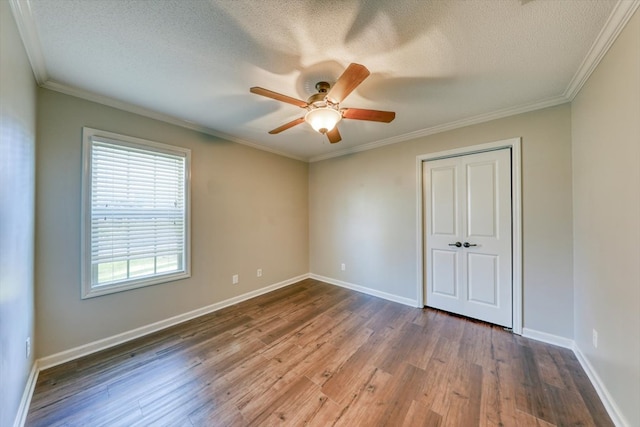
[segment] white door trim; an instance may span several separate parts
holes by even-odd
[[[521,177],[521,137],[520,137],[444,151],[420,155],[416,157],[416,195],[417,247],[417,300],[421,307],[425,303],[423,255],[424,257],[423,201],[423,162],[425,161],[495,150],[505,148],[511,148],[511,158],[512,172],[511,176],[512,192],[512,239],[513,245],[512,258],[513,290],[512,294],[513,320],[513,332],[522,335],[522,240]]]

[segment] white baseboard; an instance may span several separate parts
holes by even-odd
[[[417,300],[403,297],[384,292],[358,285],[323,276],[311,273],[309,277],[313,279],[321,281],[341,287],[353,290],[384,299],[406,305],[413,307],[422,307]]]
[[[186,313],[107,338],[39,359],[35,361],[29,376],[14,423],[14,427],[20,427],[24,425],[37,380],[40,371],[95,352],[106,349],[212,312],[298,282],[305,279],[310,278],[384,299],[413,307],[421,307],[418,301],[327,277],[308,273],[253,291]],[[617,427],[629,427],[630,425],[622,414],[606,387],[586,357],[573,340],[563,337],[523,327],[523,337],[570,349],[573,351],[582,367],[585,371],[612,420]]]
[[[527,328],[523,328],[523,332],[522,336],[528,338],[554,345],[566,348],[572,350],[596,391],[606,410],[616,427],[631,427],[628,423],[605,386],[588,360],[577,345],[574,340],[559,336]]]
[[[573,349],[574,343],[572,339],[567,338],[527,328],[523,328],[522,336],[528,338],[569,349]]]
[[[147,325],[125,332],[51,355],[39,359],[39,369],[42,370],[88,355],[129,341],[167,328],[192,319],[275,290],[280,288],[285,287],[310,277],[310,274],[304,274],[269,286],[256,290],[176,316]]]
[[[616,427],[630,427],[631,425],[622,414],[608,390],[585,355],[582,352],[575,342],[574,343],[572,349],[578,360],[588,377],[594,387],[604,406]]]
[[[37,360],[34,362],[25,386],[18,410],[13,425],[15,427],[23,427],[26,421],[26,419],[37,380],[39,372],[39,365]]]

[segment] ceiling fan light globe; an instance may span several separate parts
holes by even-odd
[[[305,121],[310,124],[313,129],[320,133],[324,134],[332,130],[341,119],[342,117],[341,113],[333,108],[325,107],[310,110],[305,116]]]

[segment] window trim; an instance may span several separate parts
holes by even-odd
[[[86,127],[82,127],[82,180],[81,215],[81,299],[85,299],[183,279],[191,277],[191,217],[190,213],[191,197],[191,150],[189,149]],[[181,156],[185,158],[185,232],[183,262],[183,271],[156,276],[137,279],[131,279],[124,282],[92,288],[91,249],[91,207],[92,142],[94,138],[121,144],[126,146],[150,150]]]

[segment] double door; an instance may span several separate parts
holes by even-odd
[[[513,324],[512,295],[512,229],[511,154],[509,148],[441,159],[426,161],[423,169],[425,246],[424,257],[426,292],[425,305],[511,328]]]

